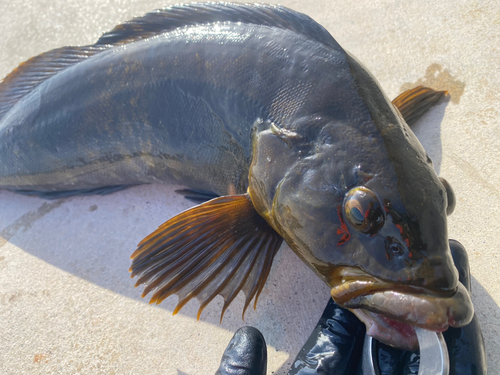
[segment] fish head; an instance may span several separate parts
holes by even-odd
[[[254,156],[249,179],[249,193],[256,209],[283,238],[299,257],[330,287],[333,299],[342,306],[351,310],[366,324],[368,334],[389,345],[409,350],[419,348],[414,326],[434,331],[445,331],[449,326],[458,327],[466,325],[472,319],[473,309],[469,293],[459,281],[449,247],[447,229],[447,213],[452,211],[454,204],[453,192],[447,183],[438,177],[427,154],[395,108],[386,100],[384,115],[384,126],[362,129],[353,133],[352,128],[344,126],[343,119],[309,118],[316,125],[297,127],[302,133],[279,129],[273,125],[258,134],[254,143]],[[370,113],[366,122],[373,121],[374,114]]]

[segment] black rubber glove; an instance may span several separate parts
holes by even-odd
[[[317,325],[293,362],[292,368],[289,371],[289,375],[338,374],[351,374],[351,369],[356,368],[361,361],[361,358],[365,334],[365,325],[351,312],[338,306],[332,299],[330,299]]]
[[[267,361],[267,350],[265,341],[260,331],[255,328],[250,326],[246,326],[238,330],[233,337],[227,347],[223,355],[220,366],[215,375],[266,375]]]
[[[361,375],[362,371],[360,366],[365,332],[365,327],[352,313],[340,307],[331,298],[316,327],[294,361],[288,375],[327,375],[348,374]],[[265,375],[267,360],[265,341],[259,331],[251,327],[245,327],[237,331],[225,352],[216,375]],[[482,335],[476,315],[470,324],[461,328],[450,328],[443,334],[448,348],[450,363],[450,375],[475,375],[486,374],[486,359]],[[377,355],[380,375],[418,374],[418,367],[420,359],[419,352],[401,351],[378,342]],[[467,253],[459,242],[450,239],[450,247],[455,264],[459,272],[459,279],[470,292],[470,274]]]

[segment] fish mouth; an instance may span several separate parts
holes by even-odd
[[[473,316],[474,312],[469,293],[463,284],[459,283],[455,290],[439,292],[420,287],[393,283],[378,279],[358,269],[345,267],[341,269],[336,278],[340,282],[334,283],[331,292],[332,297],[339,305],[352,311],[367,326],[367,334],[388,345],[407,350],[417,350],[418,342],[413,326],[437,332],[444,332],[450,327],[462,327],[469,323]]]

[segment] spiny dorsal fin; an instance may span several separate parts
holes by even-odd
[[[68,67],[109,48],[109,46],[85,46],[83,47],[64,47],[52,50],[32,58],[22,63],[0,82],[0,118],[25,95],[31,91],[42,82]]]
[[[105,45],[110,44],[117,45],[124,44],[158,35],[178,28],[200,24],[209,24],[219,22],[239,22],[247,24],[253,24],[292,30],[305,35],[323,44],[333,47],[339,46],[331,35],[320,25],[308,16],[289,9],[282,6],[262,4],[210,3],[194,3],[185,5],[176,5],[148,13],[117,26],[112,30],[104,34],[95,45]]]
[[[160,303],[168,297],[174,294],[178,295],[179,301],[173,313],[175,314],[190,300],[195,297],[200,301],[198,320],[202,311],[212,299],[219,295],[225,299],[221,319],[226,309],[241,289],[246,296],[243,314],[251,301],[255,296],[254,308],[268,276],[273,259],[283,240],[255,210],[247,194],[241,195],[219,197],[189,209],[170,219],[139,243],[137,250],[132,255],[131,277],[138,276],[137,286],[145,283],[143,297],[151,291],[153,293],[150,303]]]
[[[53,50],[32,58],[23,63],[0,82],[0,118],[25,95],[30,92],[42,82],[68,67],[107,49],[154,36],[179,28],[199,24],[209,24],[219,22],[237,22],[275,27],[292,30],[331,47],[338,47],[338,45],[329,33],[321,26],[309,17],[281,6],[266,5],[262,4],[250,5],[223,3],[196,3],[188,5],[178,5],[148,13],[117,26],[112,31],[105,33],[93,46],[73,47],[65,47]]]

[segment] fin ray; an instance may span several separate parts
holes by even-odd
[[[39,84],[63,70],[99,53],[115,47],[145,39],[183,27],[220,22],[238,22],[286,29],[306,35],[310,38],[328,46],[338,48],[338,45],[328,31],[309,17],[281,6],[258,4],[250,5],[230,3],[197,3],[186,5],[177,5],[163,9],[154,11],[128,21],[103,34],[94,45],[75,47],[64,47],[45,52],[22,63],[0,82],[0,119],[24,96],[36,88]]]
[[[131,277],[135,276],[139,270],[144,269],[149,264],[167,261],[172,257],[179,255],[178,252],[186,246],[192,246],[196,245],[197,241],[201,241],[204,239],[200,238],[199,240],[191,238],[187,236],[181,239],[166,239],[153,244],[147,248],[147,252],[140,253],[135,259],[135,268],[132,273]],[[200,236],[206,233],[211,228],[204,228],[196,233],[196,234]],[[192,231],[187,231],[183,233],[186,235],[192,234]],[[175,248],[171,247],[175,243]],[[183,230],[179,227],[179,231]],[[168,234],[172,236],[172,233]]]
[[[215,262],[219,263],[225,261],[224,257],[217,257],[220,255],[217,250],[222,247],[226,249],[231,246],[226,239],[224,239],[212,244],[202,251],[198,252],[193,258],[183,262],[182,267],[166,284],[162,284],[155,288],[153,298],[157,298],[157,303],[161,302],[172,294],[178,294],[178,291],[191,281],[196,278],[196,275],[201,274]],[[230,255],[230,252],[225,252],[226,257]]]
[[[102,35],[95,45],[121,45],[144,39],[180,28],[202,24],[209,24],[219,22],[236,22],[288,29],[306,35],[310,38],[329,46],[339,46],[327,30],[313,20],[308,16],[278,5],[223,3],[198,3],[177,5],[157,10],[135,18],[117,26],[112,30]]]
[[[242,318],[244,319],[244,315],[251,301],[255,297],[255,301],[254,308],[256,308],[257,300],[264,286],[263,280],[266,281],[272,266],[272,261],[273,260],[278,248],[274,248],[273,246],[268,246],[262,257],[259,257],[258,262],[255,268],[251,272],[244,285],[242,289],[246,296],[246,298],[242,314]],[[261,270],[261,278],[254,277],[256,276],[252,273],[255,269]]]
[[[187,302],[198,295],[202,290],[209,296],[202,299],[203,302],[200,302],[200,309],[205,301],[207,305],[217,295],[220,290],[220,287],[226,285],[233,276],[241,261],[243,261],[246,256],[246,252],[240,250],[235,259],[232,263],[233,267],[228,267],[226,277],[221,279],[217,279],[217,276],[231,260],[234,251],[238,250],[237,248],[237,244],[233,243],[231,246],[231,251],[226,251],[223,257],[220,262],[211,268],[213,269],[202,274],[202,277],[197,277],[189,282],[195,284],[195,286],[185,285],[178,291],[179,301],[174,312],[175,313],[181,309]],[[213,292],[209,292],[209,285],[213,283],[214,279],[217,285]],[[198,315],[200,315],[200,310]]]
[[[228,262],[219,266],[215,269],[209,270],[202,280],[195,280],[196,286],[192,289],[188,284],[184,290],[179,291],[180,294],[186,294],[191,298],[196,296],[200,304],[197,316],[199,317],[204,308],[218,295],[222,295],[225,301],[227,297],[225,290],[229,288],[231,290],[236,290],[236,294],[242,288],[238,280],[242,271],[240,268],[244,263],[253,265],[252,259],[256,253],[255,249],[258,239],[252,238],[247,238],[239,244],[235,244],[235,249],[239,252],[232,259],[228,259]],[[221,278],[216,277],[224,272],[225,277]],[[221,321],[224,310],[224,308],[221,315]]]
[[[205,252],[200,251],[204,243],[203,242],[188,248],[186,253],[179,257],[174,257],[173,261],[163,261],[151,269],[146,269],[139,278],[138,283],[139,284],[145,283],[145,277],[150,275],[153,276],[159,271],[158,276],[166,275],[160,279],[155,277],[149,280],[144,292],[146,295],[149,291],[154,290],[153,298],[156,300],[169,290],[170,286],[173,282],[180,283],[185,275],[190,272],[189,265],[198,261],[205,265],[204,260],[212,254],[205,254],[210,251],[215,246],[219,245],[221,241],[209,245]],[[175,271],[175,274],[169,274],[174,271]],[[165,296],[160,302],[164,299],[169,296]],[[169,276],[171,277],[168,279],[164,279]]]
[[[133,261],[130,270],[133,276],[138,276],[137,285],[145,284],[143,296],[152,291],[151,303],[159,303],[175,293],[179,298],[174,314],[193,298],[197,298],[200,303],[198,318],[205,307],[219,294],[224,298],[224,305],[221,317],[241,289],[246,295],[245,309],[253,298],[260,294],[270,271],[273,259],[283,240],[254,209],[249,197],[245,195],[227,196],[216,198],[187,210],[172,218],[163,224],[154,232],[141,241],[132,257]]]
[[[257,260],[258,254],[255,252],[253,252],[250,260],[246,268],[242,270],[240,280],[236,288],[226,288],[229,290],[225,290],[221,293],[225,296],[224,303],[221,314],[220,321],[222,322],[223,317],[225,312],[231,303],[245,284]]]
[[[407,123],[410,126],[417,122],[430,108],[438,103],[442,97],[448,95],[448,91],[436,91],[431,88],[422,86],[418,86],[412,89],[407,90],[401,94],[392,101],[393,105],[396,106]]]
[[[82,47],[64,47],[52,50],[34,57],[22,63],[0,82],[0,119],[24,96],[31,91],[41,83],[59,72],[85,59],[110,48],[107,46],[84,46]],[[37,195],[34,191],[32,195]]]

